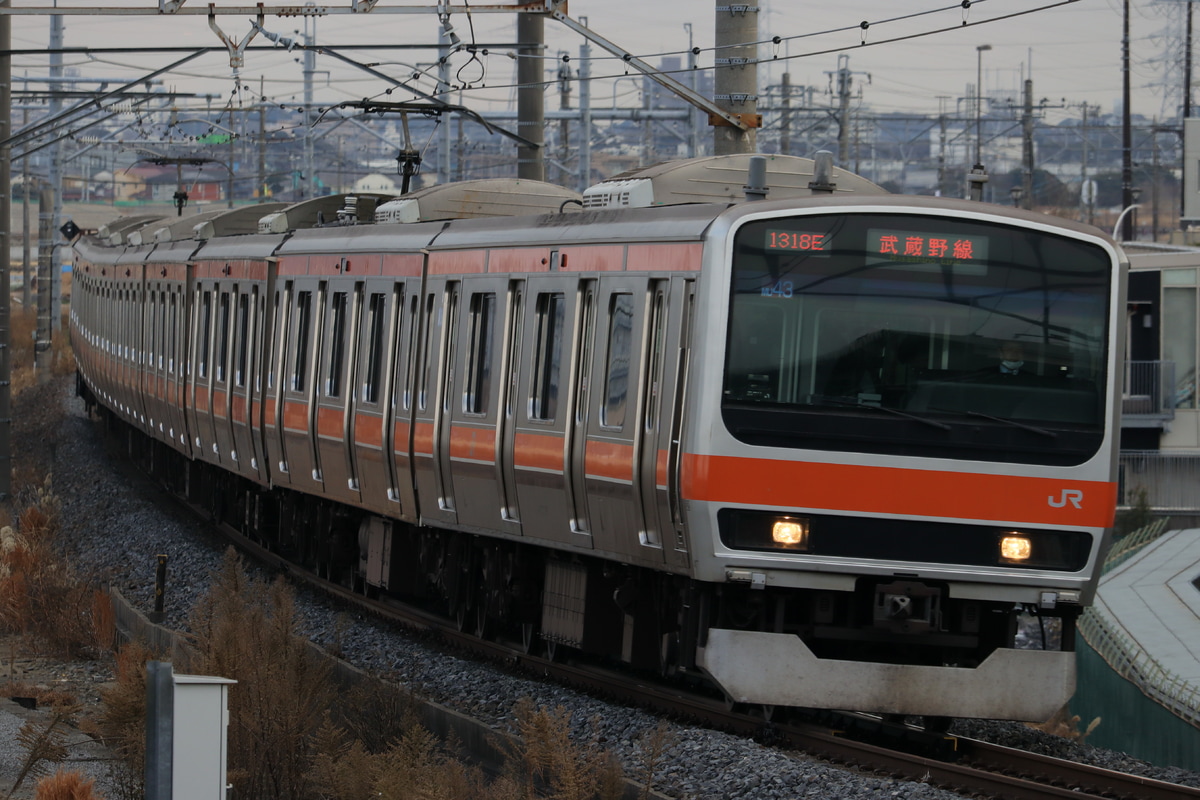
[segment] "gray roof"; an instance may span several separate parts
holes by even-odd
[[[1169,532],[1147,545],[1139,552],[1104,576],[1100,584],[1095,602],[1097,610],[1101,611],[1165,670],[1181,680],[1200,687],[1200,589],[1196,585],[1200,578],[1200,528]]]

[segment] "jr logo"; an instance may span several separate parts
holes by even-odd
[[[1075,509],[1082,509],[1081,503],[1084,495],[1082,491],[1066,489],[1062,491],[1061,497],[1057,499],[1052,496],[1048,497],[1048,503],[1051,507],[1060,508],[1065,507],[1069,502]]]

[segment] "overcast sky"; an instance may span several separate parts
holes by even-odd
[[[865,102],[878,111],[937,112],[940,103],[950,112],[975,81],[980,45],[992,45],[982,56],[984,91],[1016,91],[1032,67],[1035,98],[1076,105],[1086,102],[1108,113],[1118,107],[1121,93],[1121,1],[1079,0],[1065,4],[1046,0],[977,0],[965,11],[956,0],[759,0],[759,39],[782,38],[781,44],[760,47],[761,58],[780,57],[760,72],[760,82],[777,82],[782,71],[790,71],[792,84],[828,89],[828,72],[837,69],[839,47],[844,48]],[[656,64],[661,54],[685,51],[689,41],[685,23],[691,23],[694,44],[711,48],[716,5],[728,5],[730,0],[571,0],[570,16],[587,18],[591,29]],[[1131,4],[1134,110],[1147,116],[1162,116],[1164,74],[1178,87],[1180,79],[1171,38],[1179,39],[1179,25],[1172,21],[1170,0],[1137,0]],[[204,16],[65,16],[65,45],[97,47],[164,45],[206,47],[220,44]],[[360,14],[325,17],[315,24],[319,45],[434,43],[439,29],[432,2],[427,15]],[[511,96],[516,66],[503,45],[473,64],[464,53],[454,56],[452,75],[472,85],[462,102],[486,107]],[[252,102],[262,76],[265,96],[280,102],[299,101],[303,92],[298,52],[249,52],[241,76],[251,87],[243,102]],[[317,60],[318,103],[378,96],[387,86],[381,81],[323,56]],[[163,78],[167,86],[229,100],[234,83],[227,56],[206,55]],[[161,67],[183,54],[67,56],[65,62],[87,76],[127,80]],[[512,14],[455,14],[451,18],[463,42],[476,42],[511,43],[516,36]],[[45,47],[50,21],[44,16],[17,16],[13,22],[13,48]],[[638,105],[638,81],[609,80],[595,83],[593,104]],[[382,51],[345,53],[363,62],[428,62],[435,57],[434,51]],[[582,38],[547,20],[548,49],[577,55]],[[60,8],[122,6],[157,10],[158,0],[59,0]],[[217,25],[237,41],[251,29],[245,15],[216,17]],[[45,74],[45,57],[19,56],[14,59],[14,76]],[[265,28],[286,35],[303,26],[301,19],[266,16]],[[618,60],[602,60],[592,64],[593,75],[620,75],[625,71]],[[397,78],[412,73],[410,67],[385,63],[377,68]],[[18,8],[50,7],[52,0],[10,0]],[[420,0],[379,0],[378,9],[391,5],[421,5]],[[714,54],[706,49],[699,57],[701,66],[712,66]],[[896,42],[886,41],[939,29],[944,31]],[[931,13],[890,23],[888,19],[921,12]],[[331,7],[347,7],[353,0],[335,0]],[[252,5],[225,0],[216,6]],[[858,27],[863,20],[873,23],[865,32]],[[1032,13],[998,20],[1024,10]]]

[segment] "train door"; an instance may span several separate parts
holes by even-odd
[[[412,465],[421,517],[426,520],[454,523],[457,519],[449,450],[451,429],[448,414],[454,376],[460,293],[460,281],[431,278],[426,288],[422,313],[421,333],[423,338],[417,371],[416,399],[412,437]]]
[[[396,480],[393,460],[387,456],[391,452],[394,426],[390,424],[389,402],[393,395],[393,382],[396,377],[396,348],[400,341],[397,335],[402,319],[405,297],[403,283],[376,279],[364,283],[362,293],[362,319],[357,340],[357,363],[352,425],[351,472],[355,477],[363,506],[381,513],[394,512],[393,498],[397,497]]]
[[[289,472],[291,485],[302,490],[321,492],[323,488],[323,478],[315,439],[316,417],[316,398],[319,358],[322,351],[322,309],[326,307],[327,282],[313,279],[295,280],[292,296],[287,338],[289,342],[282,376],[282,433],[284,461]]]
[[[266,375],[263,393],[262,432],[263,445],[273,484],[287,485],[291,483],[291,469],[288,463],[284,434],[285,387],[289,379],[289,372],[297,345],[291,335],[293,322],[292,311],[295,301],[294,281],[288,280],[276,284],[272,300],[271,329],[274,333],[265,369]]]
[[[576,377],[578,340],[582,327],[581,311],[585,289],[574,276],[555,275],[531,277],[527,283],[518,412],[513,447],[514,476],[523,535],[588,548],[592,546],[587,526],[586,499],[573,493],[570,461],[578,454],[572,450],[571,428],[575,414],[572,378]]]
[[[273,318],[274,306],[269,300],[274,296],[276,271],[274,259],[267,262],[265,282],[254,289],[247,345],[248,351],[248,373],[246,395],[248,399],[248,418],[245,432],[250,441],[239,441],[238,445],[249,457],[249,467],[256,480],[264,484],[270,481],[269,461],[267,457],[264,426],[265,420],[266,375],[270,367],[273,346],[275,338],[269,324]]]
[[[174,446],[190,456],[192,439],[189,432],[191,400],[191,378],[189,374],[189,356],[192,316],[189,305],[194,281],[194,267],[188,265],[184,270],[183,280],[173,285],[168,297],[168,320],[171,338],[168,347],[168,372],[170,377],[169,402],[171,409],[171,425],[168,432]]]
[[[453,391],[448,403],[449,457],[457,517],[459,525],[496,529],[501,524],[503,503],[497,446],[503,412],[501,403],[504,321],[508,280],[502,277],[482,277],[463,281],[462,288],[460,329],[454,363],[460,365],[451,383]]]
[[[214,342],[218,316],[218,292],[215,284],[197,281],[194,301],[190,388],[191,392],[189,431],[194,455],[205,460],[213,460],[215,437],[213,426],[213,410]]]
[[[317,456],[326,494],[344,501],[357,503],[360,496],[358,480],[351,468],[350,452],[353,435],[351,430],[355,381],[354,357],[363,291],[361,282],[340,281],[330,285],[325,295],[325,306],[323,310],[319,381],[316,391],[316,436]]]
[[[391,390],[391,427],[390,446],[392,473],[395,482],[389,490],[388,500],[395,505],[389,507],[399,518],[411,523],[419,521],[413,453],[413,428],[417,397],[416,389],[424,320],[423,305],[428,299],[421,291],[420,280],[415,278],[397,287],[397,317],[394,350],[395,356],[391,366],[394,377]]]
[[[640,561],[661,559],[657,552],[651,556],[645,547],[657,547],[657,541],[647,535],[639,476],[643,463],[642,411],[647,357],[648,327],[656,288],[641,275],[625,274],[601,278],[594,364],[595,385],[592,414],[586,425],[585,477],[597,547]]]
[[[259,356],[258,344],[261,340],[261,286],[246,283],[235,296],[230,374],[232,450],[231,457],[240,473],[257,481],[265,481],[265,476],[256,446],[256,385]]]
[[[499,451],[497,458],[497,478],[499,489],[499,511],[502,529],[514,533],[521,533],[521,513],[519,504],[514,455],[514,448],[519,406],[523,396],[519,389],[522,359],[522,348],[525,317],[525,282],[520,280],[509,281],[505,302],[501,369],[499,375],[501,394],[498,401],[497,436]]]
[[[688,547],[679,515],[677,479],[684,393],[694,301],[694,281],[676,277],[670,282],[658,281],[653,285],[647,326],[646,389],[643,395],[640,433],[639,476],[641,500],[644,515],[643,544],[660,548],[667,563],[683,569],[688,566]]]
[[[216,316],[213,335],[212,398],[213,442],[211,449],[211,457],[233,471],[239,469],[234,454],[232,419],[233,396],[234,392],[232,355],[234,351],[234,336],[236,320],[236,311],[239,301],[239,284],[223,281],[215,284]]]

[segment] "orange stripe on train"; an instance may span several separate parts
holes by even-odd
[[[633,482],[633,447],[629,444],[598,441],[587,441],[585,452],[585,471],[588,477],[604,478],[629,483]]]
[[[481,461],[495,463],[495,429],[479,428],[472,428],[461,426],[452,426],[451,430],[450,449],[451,458],[458,460]]]
[[[684,499],[782,508],[815,509],[875,514],[887,514],[1103,527],[1112,525],[1115,513],[1116,484],[1108,482],[1055,479],[868,466],[685,454],[682,465],[681,492]]]

